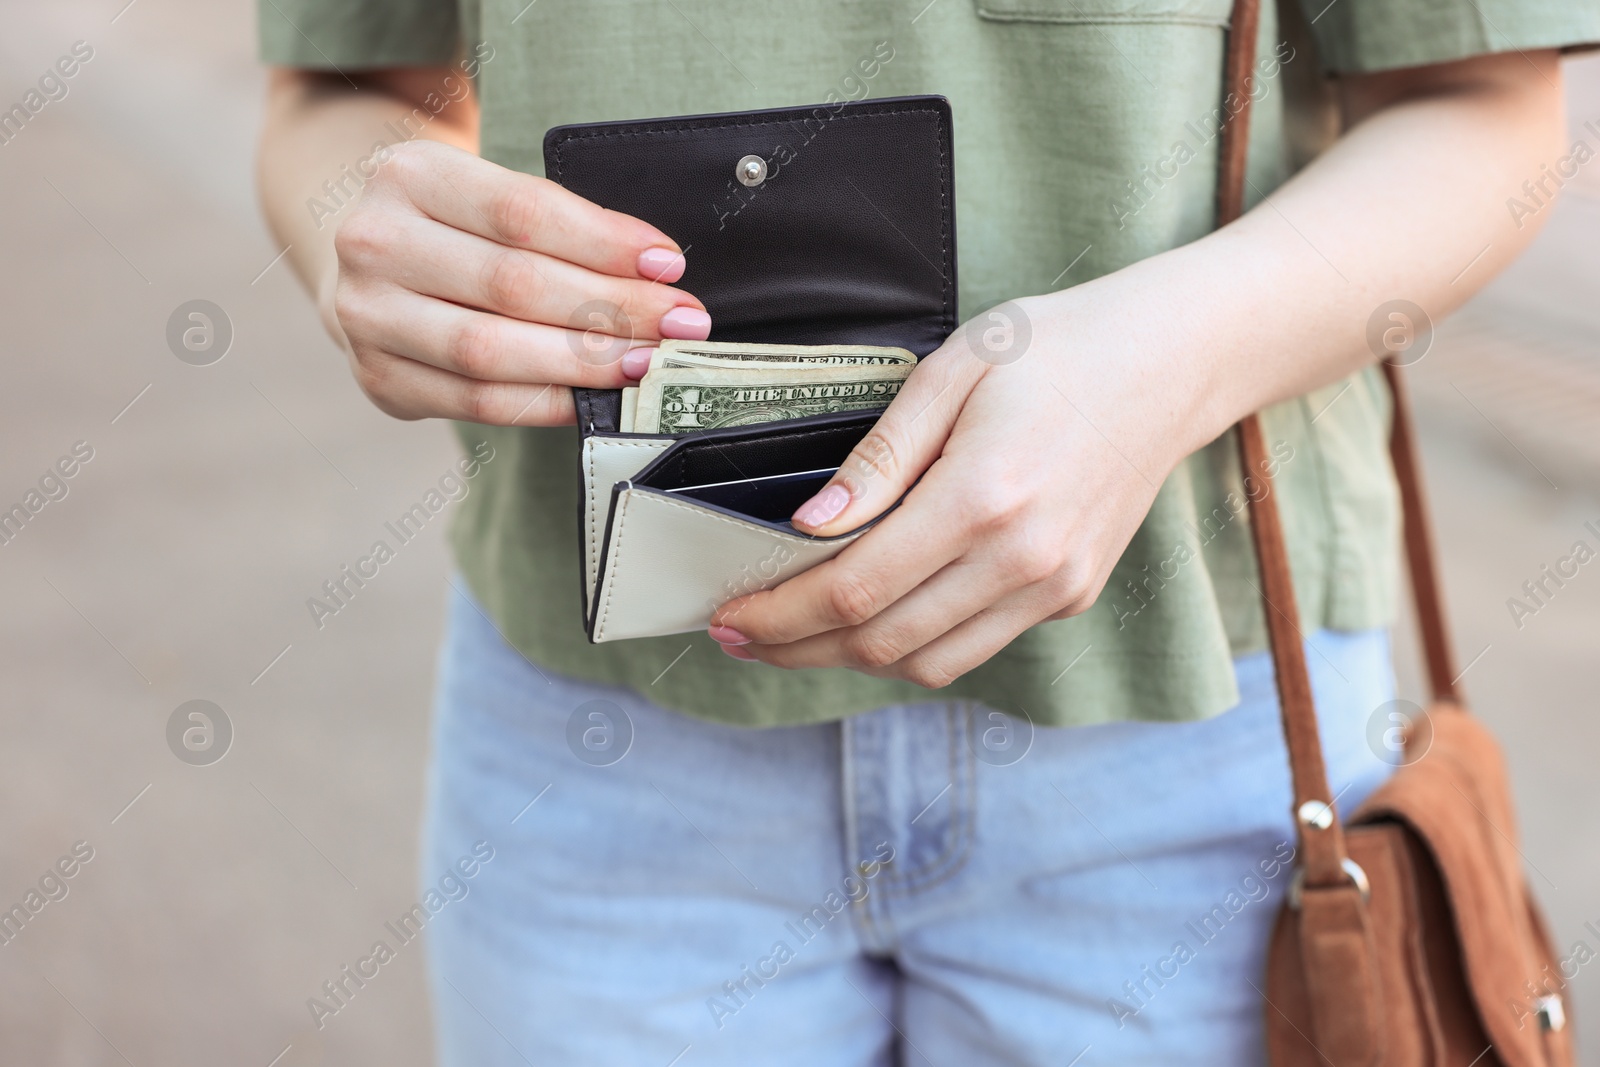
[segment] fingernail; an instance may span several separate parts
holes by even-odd
[[[637,265],[639,275],[648,280],[670,283],[675,282],[681,278],[686,268],[686,262],[682,253],[665,248],[649,248],[639,254]]]
[[[739,646],[751,643],[752,639],[746,636],[736,629],[723,625],[712,625],[708,630],[709,636],[720,644],[728,646]]]
[[[726,654],[735,659],[746,662],[754,662],[758,660],[753,655],[741,647],[730,645],[720,645],[721,650]]]
[[[690,307],[676,307],[665,314],[660,321],[659,330],[663,337],[667,338],[689,340],[704,340],[709,336],[711,325],[710,316],[704,311]]]
[[[626,377],[633,380],[639,380],[647,373],[655,348],[635,348],[624,354],[621,361],[621,369]]]
[[[796,524],[815,528],[823,525],[838,516],[850,502],[851,497],[849,491],[845,486],[836,483],[828,486],[799,508],[795,513],[792,521]]]

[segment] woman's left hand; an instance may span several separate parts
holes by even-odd
[[[841,534],[881,514],[909,489],[902,504],[837,557],[780,585],[725,604],[713,617],[711,632],[732,655],[786,667],[842,666],[938,688],[981,664],[1031,625],[1085,611],[1092,604],[1171,470],[1244,414],[1346,378],[1381,354],[1368,339],[1375,318],[1400,296],[1439,320],[1525,247],[1543,220],[1507,222],[1502,199],[1563,150],[1559,56],[1546,49],[1339,78],[1337,84],[1347,130],[1336,144],[1239,220],[1196,241],[1061,291],[1004,305],[1016,334],[990,311],[957,332],[916,370],[878,424],[829,486],[795,516],[797,527],[822,535]]]
[[[1207,439],[1192,440],[1193,391],[1154,361],[1128,351],[1127,331],[1088,313],[1080,296],[1071,291],[1008,303],[977,317],[922,362],[874,428],[824,489],[796,512],[793,524],[807,533],[829,537],[861,526],[906,494],[902,504],[838,556],[773,588],[730,601],[713,616],[710,633],[731,655],[787,668],[841,666],[939,688],[988,660],[1022,631],[1044,620],[1068,617],[1090,608],[1151,505],[1158,487],[1177,462]]]

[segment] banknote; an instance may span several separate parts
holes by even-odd
[[[637,386],[622,389],[619,428],[623,432],[670,433],[710,427],[699,422],[702,413],[717,425],[739,425],[783,419],[816,412],[885,406],[892,395],[873,394],[871,384],[854,396],[851,388],[865,383],[900,382],[916,363],[916,356],[904,348],[855,345],[793,345],[733,342],[663,340],[653,352],[650,367]],[[668,407],[663,408],[663,374],[691,370],[732,373],[738,377],[703,383],[718,386],[737,384],[752,388],[775,382],[800,387],[795,378],[842,371],[847,373],[815,380],[829,395],[803,395],[791,389],[782,400],[773,400],[769,392],[758,402],[751,393],[723,391],[706,395],[719,409],[714,413],[685,410],[700,403],[680,390],[692,379],[672,378],[675,391]],[[647,413],[642,421],[639,416],[642,402]],[[675,428],[662,429],[662,419]]]
[[[886,407],[895,396],[915,364],[896,363],[818,367],[771,365],[759,369],[695,366],[652,370],[641,382],[630,430],[640,433],[679,433],[784,420],[825,413]]]
[[[915,364],[916,356],[906,349],[894,347],[850,345],[790,345],[732,342],[665,340],[660,343],[652,357],[650,369],[697,366],[747,366],[753,369],[765,364],[782,364],[824,367],[883,364]]]

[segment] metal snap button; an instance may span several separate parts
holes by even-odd
[[[1304,826],[1321,830],[1327,830],[1333,823],[1334,815],[1333,810],[1328,804],[1319,800],[1309,800],[1300,806],[1297,813],[1298,820]]]
[[[768,169],[766,161],[760,156],[752,154],[741,158],[736,165],[735,172],[737,180],[746,187],[758,187],[766,180]]]

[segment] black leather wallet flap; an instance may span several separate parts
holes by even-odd
[[[834,413],[786,423],[769,423],[706,431],[676,442],[631,479],[635,485],[670,490],[691,485],[759,479],[798,471],[838,467],[877,422],[880,411]]]
[[[943,97],[921,96],[719,115],[564,126],[549,130],[543,148],[549,178],[603,206],[645,219],[672,237],[686,250],[687,271],[677,284],[704,301],[713,319],[712,340],[807,344],[848,343],[902,346],[922,357],[935,349],[956,326],[956,267],[950,107]],[[617,391],[579,390],[579,430],[616,430]],[[761,159],[766,177],[751,187],[738,179],[739,163],[752,155]]]

